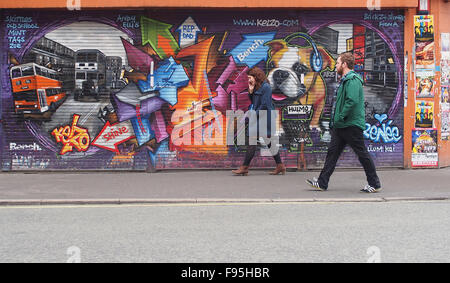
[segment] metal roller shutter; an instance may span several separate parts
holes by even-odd
[[[282,159],[289,168],[319,168],[323,165],[330,136],[329,125],[332,99],[338,80],[334,66],[339,53],[349,51],[356,56],[355,70],[365,79],[366,127],[365,133],[368,147],[377,166],[403,166],[403,10],[368,11],[364,10],[205,10],[158,9],[135,11],[45,11],[5,10],[2,17],[1,76],[2,83],[1,104],[3,125],[2,170],[136,170],[190,168],[232,168],[242,164],[245,147],[227,143],[227,111],[247,111],[250,103],[246,90],[248,69],[256,65],[264,70],[273,90],[273,101],[278,114],[276,125]],[[351,150],[346,150],[339,162],[339,167],[359,167],[359,162]],[[252,163],[252,167],[274,167],[272,157],[259,155]]]

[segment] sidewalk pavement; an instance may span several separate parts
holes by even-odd
[[[267,170],[251,170],[249,176],[233,176],[230,170],[214,170],[192,171],[184,170],[149,173],[121,172],[70,172],[4,173],[0,173],[0,205],[39,205],[62,204],[134,204],[157,203],[203,203],[258,202],[263,203],[286,202],[371,202],[433,200],[450,200],[450,168],[441,169],[379,169],[378,173],[384,189],[378,193],[370,194],[358,192],[366,185],[364,170],[336,170],[331,178],[328,192],[313,191],[305,182],[306,178],[318,177],[319,171],[294,172],[289,170],[286,175],[270,176]]]

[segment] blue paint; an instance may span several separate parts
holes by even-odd
[[[257,64],[262,61],[267,61],[269,47],[264,44],[272,40],[273,40],[276,34],[275,32],[268,32],[266,33],[259,33],[249,34],[243,35],[244,40],[235,47],[230,53],[238,64],[245,64],[251,68]]]

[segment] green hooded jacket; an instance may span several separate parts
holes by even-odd
[[[345,77],[338,90],[336,104],[334,119],[334,128],[344,128],[352,126],[355,126],[365,130],[365,111],[364,104],[363,79],[357,73],[352,70]]]

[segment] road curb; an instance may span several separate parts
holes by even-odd
[[[395,201],[442,201],[449,200],[449,197],[386,197],[384,198],[383,198],[386,202]]]
[[[314,198],[315,202],[383,202],[386,201],[382,198]]]
[[[53,199],[39,200],[27,199],[19,200],[21,199],[0,200],[0,206],[30,206],[75,205],[116,205],[139,204],[233,204],[231,203],[242,204],[264,204],[271,203],[275,204],[290,203],[341,203],[345,202],[350,203],[356,203],[393,202],[402,202],[425,201],[445,201],[449,200],[449,197],[385,197],[381,198],[314,198],[292,199],[287,198],[281,199],[204,199],[206,198],[198,199]]]

